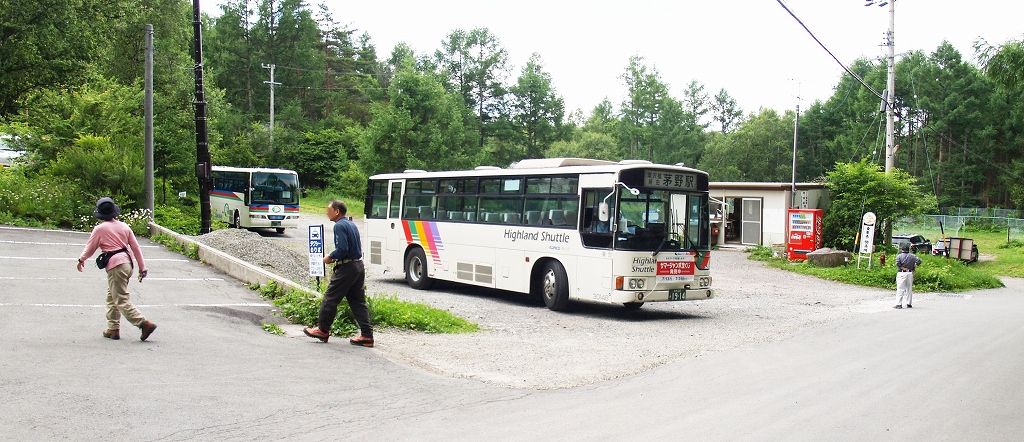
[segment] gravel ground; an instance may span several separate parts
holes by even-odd
[[[665,303],[649,303],[634,312],[618,306],[574,303],[568,312],[553,312],[519,294],[438,282],[431,291],[409,289],[402,274],[384,273],[382,267],[367,264],[367,294],[394,294],[403,300],[426,303],[480,324],[481,332],[454,336],[395,330],[376,330],[376,351],[395,362],[445,376],[472,379],[513,388],[536,389],[559,389],[584,385],[639,373],[672,361],[785,338],[814,325],[833,322],[856,314],[890,312],[894,296],[891,291],[853,286],[768,268],[736,249],[712,252],[713,286],[719,295],[711,300]],[[328,235],[330,223],[326,218],[303,214],[303,225],[281,236],[268,232],[219,231],[200,239],[206,243],[283,275],[301,275],[309,270],[304,253],[306,225],[324,222]],[[934,293],[915,294],[915,304],[937,299]],[[305,340],[298,326],[288,328],[289,336]],[[326,244],[334,245],[329,234]]]

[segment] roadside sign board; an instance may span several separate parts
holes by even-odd
[[[310,276],[319,277],[325,276],[325,267],[323,262],[324,256],[324,227],[321,225],[312,225],[308,227],[308,235]]]

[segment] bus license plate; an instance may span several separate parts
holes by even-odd
[[[279,221],[272,221],[271,224],[272,227],[280,226],[281,224],[281,222]]]
[[[685,300],[685,289],[670,289],[668,299],[670,301],[674,301]]]

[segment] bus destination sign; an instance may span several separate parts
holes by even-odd
[[[693,174],[652,170],[645,170],[644,186],[651,188],[677,190],[696,190],[697,186],[697,176]]]

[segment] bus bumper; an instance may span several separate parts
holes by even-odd
[[[716,296],[715,290],[708,288],[701,288],[699,289],[679,289],[647,291],[619,291],[617,290],[612,292],[611,301],[618,303],[651,302],[686,301],[700,300],[712,298]]]

